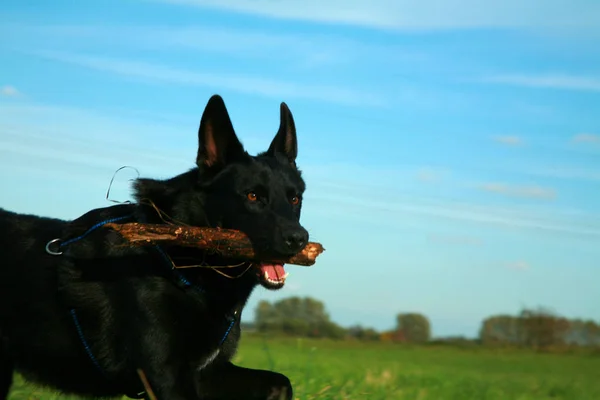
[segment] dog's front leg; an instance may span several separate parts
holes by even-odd
[[[287,377],[279,373],[263,370],[250,369],[236,366],[229,362],[221,364],[213,365],[208,370],[200,371],[197,383],[198,398],[205,400],[290,400],[293,398],[293,392],[291,384]]]

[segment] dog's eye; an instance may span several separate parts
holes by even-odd
[[[300,201],[300,200],[299,196],[292,196],[290,199],[290,203],[293,205],[298,205]]]
[[[253,202],[257,200],[258,198],[255,192],[250,192],[246,194],[248,195],[247,196],[248,200]]]

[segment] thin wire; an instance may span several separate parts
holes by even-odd
[[[232,268],[239,267],[245,263],[241,263],[236,265],[220,266],[199,265],[185,266],[182,268],[191,268],[195,267],[208,268],[230,279],[238,279],[244,275],[254,264],[253,263],[249,263],[247,268],[241,273],[237,276],[231,276],[219,270],[223,268]],[[173,269],[179,269],[172,259],[167,253],[163,251],[164,255],[168,260],[171,264]]]
[[[133,203],[129,200],[122,201],[114,200],[113,200],[109,198],[111,188],[115,178],[118,172],[126,168],[130,168],[135,170],[137,174],[137,178],[141,177],[140,176],[139,170],[137,170],[137,168],[129,166],[122,166],[115,171],[110,181],[106,195],[106,200],[114,203],[121,204],[129,204]],[[134,179],[130,179],[131,182]]]

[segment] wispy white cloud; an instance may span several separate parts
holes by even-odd
[[[500,74],[487,76],[477,80],[485,83],[500,84],[536,88],[543,88],[569,90],[590,91],[596,92],[600,90],[600,77],[596,76],[584,76],[561,74],[548,74],[538,75],[516,74]]]
[[[404,105],[413,109],[437,110],[442,106],[446,111],[471,109],[472,95],[448,89],[441,85],[428,85],[410,78],[416,72],[448,75],[450,66],[456,66],[456,61],[445,62],[446,58],[451,57],[407,41],[377,41],[335,33],[281,31],[266,27],[254,27],[195,25],[172,26],[164,25],[102,25],[19,24],[13,23],[3,29],[9,36],[19,38],[12,45],[15,52],[45,56],[138,80],[222,88],[281,99],[278,94],[289,94],[293,97],[337,104],[391,109]]]
[[[600,144],[600,134],[585,133],[582,133],[575,135],[572,140],[576,143],[596,144]]]
[[[4,85],[0,90],[0,94],[7,97],[16,97],[21,95],[20,91],[18,90],[13,86],[9,85]]]
[[[493,137],[493,140],[501,144],[511,146],[519,146],[523,144],[523,139],[518,136],[510,135],[505,135],[503,136],[497,136]]]
[[[577,237],[600,238],[600,215],[586,213],[570,214],[556,208],[549,212],[543,212],[538,210],[489,206],[476,203],[446,199],[433,199],[422,196],[393,196],[374,192],[372,197],[363,196],[350,200],[348,195],[343,197],[338,193],[334,194],[315,184],[316,180],[312,179],[311,191],[307,196],[311,200],[305,204],[312,214],[330,216],[339,215],[346,219],[350,218],[370,223],[376,222],[393,227],[407,224],[409,215],[416,218],[422,223],[426,221],[420,218],[427,218],[426,223],[430,224],[434,221],[438,223],[442,220],[479,224],[502,229],[511,229],[552,233],[563,235],[576,235]],[[394,202],[384,202],[378,198],[394,198]]]
[[[280,100],[284,99],[297,98],[353,106],[387,107],[387,102],[379,96],[367,92],[335,86],[316,85],[268,79],[248,75],[193,71],[185,70],[164,65],[135,61],[46,51],[34,53],[39,56],[58,61],[156,84],[165,83],[184,85],[194,85],[251,94],[255,94]]]
[[[266,0],[154,0],[166,3],[220,9],[274,18],[354,25],[384,29],[401,30],[432,30],[466,28],[522,28],[565,29],[582,31],[598,29],[600,18],[600,4],[583,1],[555,0],[535,0],[524,2],[517,0],[494,1],[462,0],[426,0],[418,2],[406,0],[377,0],[368,2],[361,0],[284,0],[277,1]]]
[[[567,179],[572,179],[588,181],[600,181],[600,167],[594,166],[587,167],[579,166],[576,167],[572,166],[545,166],[539,167],[527,167],[521,170],[529,174],[554,178]]]
[[[383,183],[379,185],[373,183],[367,178],[357,178],[355,182],[339,183],[333,186],[327,177],[331,172],[325,169],[308,168],[304,167],[307,178],[311,184],[305,205],[311,214],[347,219],[352,218],[362,222],[382,224],[391,227],[406,226],[413,221],[421,227],[423,223],[431,227],[443,220],[484,225],[501,229],[513,229],[534,232],[542,232],[563,235],[573,235],[577,237],[600,238],[600,214],[568,209],[551,204],[544,208],[529,205],[504,207],[486,204],[453,196],[419,194],[418,192],[402,192]],[[366,175],[375,176],[379,173],[377,168],[362,167]],[[363,191],[358,190],[363,186],[373,184]]]
[[[89,50],[96,47],[125,48],[133,48],[137,50],[155,50],[163,52],[177,50],[188,51],[193,50],[240,59],[271,61],[281,65],[290,65],[313,69],[318,68],[361,63],[378,63],[409,62],[427,59],[429,55],[406,46],[402,47],[395,44],[386,45],[349,38],[339,34],[331,34],[280,32],[273,31],[266,28],[251,28],[227,27],[204,25],[186,25],[172,26],[150,25],[126,26],[112,25],[9,25],[6,31],[18,37],[26,43],[38,46],[83,49]]]
[[[50,163],[68,168],[73,175],[80,171],[93,168],[111,172],[123,165],[132,165],[140,169],[141,174],[154,174],[159,177],[194,165],[195,155],[194,151],[197,141],[196,128],[177,125],[168,125],[154,120],[150,121],[134,118],[107,116],[99,112],[69,107],[49,106],[30,104],[21,104],[17,105],[0,103],[0,147],[5,155],[14,155],[34,161],[22,164],[20,168],[30,168],[42,169]],[[154,140],[158,142],[161,137],[177,138],[167,142],[160,140],[162,146],[159,152],[152,144]],[[182,159],[182,154],[189,154],[189,160]]]
[[[417,179],[422,182],[429,183],[436,183],[442,181],[450,172],[444,169],[425,167],[421,168],[417,171]]]
[[[478,188],[484,191],[496,193],[509,196],[530,198],[547,199],[554,199],[557,195],[555,189],[531,185],[533,186],[523,186],[511,185],[500,183],[486,183],[478,186]]]
[[[531,265],[525,261],[521,260],[518,261],[510,262],[506,264],[506,268],[518,271],[523,271],[527,270],[531,268]]]
[[[428,240],[433,243],[440,244],[450,245],[471,246],[482,246],[484,243],[483,239],[477,237],[471,236],[456,235],[440,234],[428,234]]]

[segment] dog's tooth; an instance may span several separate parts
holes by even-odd
[[[283,275],[284,276],[279,279],[284,280],[289,276],[289,272],[287,272]]]
[[[283,282],[279,280],[275,280],[267,278],[267,282],[268,282],[274,285],[278,285],[282,283]]]

